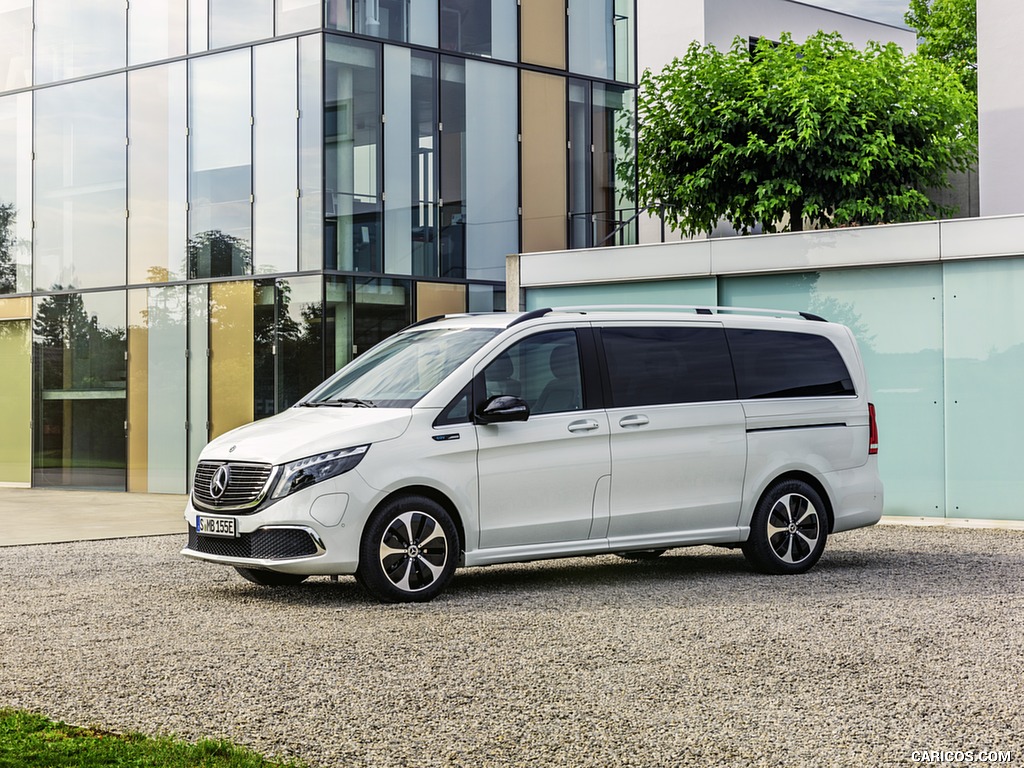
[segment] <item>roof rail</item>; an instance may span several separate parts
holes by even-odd
[[[510,328],[523,322],[543,316],[553,311],[551,308],[540,308],[525,313],[513,319],[505,328]]]
[[[809,312],[760,308],[721,306],[682,305],[627,305],[583,305],[556,307],[547,311],[569,312],[608,311],[670,311],[689,312],[702,315],[723,314],[744,314],[774,316],[799,317],[813,321],[828,322],[823,318]]]

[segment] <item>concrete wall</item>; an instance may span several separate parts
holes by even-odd
[[[1021,133],[1024,128],[1024,92],[1019,81],[1024,55],[1019,38],[1020,30],[1024,25],[1024,5],[1018,0],[987,0],[978,3],[979,170],[980,181],[979,188],[980,212],[982,216],[1018,213],[1024,212],[1024,153],[1021,149]]]

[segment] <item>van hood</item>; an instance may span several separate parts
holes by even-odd
[[[389,440],[399,437],[407,428],[412,416],[411,409],[325,407],[294,407],[274,416],[239,427],[216,438],[207,445],[200,456],[204,460],[247,461],[278,464],[337,449]]]

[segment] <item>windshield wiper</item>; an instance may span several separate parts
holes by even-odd
[[[377,406],[372,402],[367,400],[356,398],[336,398],[334,399],[303,403],[302,405],[306,407],[334,406],[341,407],[349,406],[358,407],[372,408]]]

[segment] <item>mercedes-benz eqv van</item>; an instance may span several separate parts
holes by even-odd
[[[706,544],[740,548],[755,570],[775,574],[802,573],[816,564],[830,534],[875,524],[882,513],[883,491],[877,468],[878,435],[863,364],[851,330],[806,313],[687,307],[588,307],[512,313],[455,315],[424,320],[382,342],[346,366],[287,411],[218,436],[200,454],[185,515],[190,533],[183,555],[234,567],[245,579],[268,586],[296,584],[312,575],[352,574],[373,596],[384,601],[426,601],[443,591],[457,567],[617,552],[631,558],[656,557],[669,548]]]

